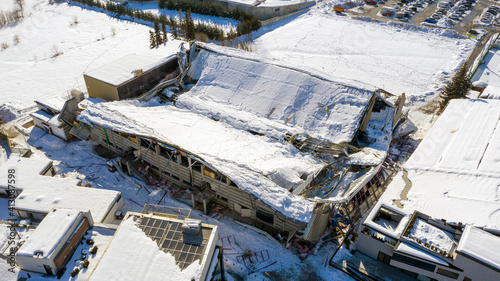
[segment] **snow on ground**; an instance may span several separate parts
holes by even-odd
[[[265,57],[298,67],[325,73],[337,81],[349,84],[349,80],[362,81],[396,94],[406,93],[411,96],[410,101],[422,101],[429,100],[435,92],[442,88],[451,75],[458,70],[475,45],[475,41],[463,38],[452,38],[450,31],[442,31],[412,26],[361,20],[335,15],[326,4],[323,11],[321,7],[299,17],[264,28],[258,32],[255,42],[255,51]]]
[[[443,251],[450,252],[452,248],[455,243],[453,239],[453,234],[434,226],[419,218],[415,222],[411,230],[409,235],[413,238],[422,240],[422,244],[428,244],[437,248]]]
[[[115,19],[105,14],[62,3],[58,4],[50,4],[45,0],[26,0],[26,17],[19,22],[0,28],[0,43],[7,43],[10,47],[4,50],[0,50],[0,60],[3,66],[0,70],[2,81],[0,88],[2,95],[2,103],[18,103],[26,107],[34,106],[33,101],[41,97],[66,95],[69,90],[74,88],[85,90],[83,73],[103,65],[131,53],[142,53],[149,50],[149,33],[150,27],[129,21]],[[159,48],[167,55],[177,52],[181,41],[170,39],[166,46]],[[20,36],[20,41],[17,45],[12,41],[15,35]],[[63,54],[53,57],[57,50]]]
[[[15,3],[15,0],[4,0],[0,1],[0,11],[10,11],[14,10],[18,7]]]

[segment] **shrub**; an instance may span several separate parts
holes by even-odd
[[[15,44],[16,44],[20,43],[20,39],[19,35],[15,35],[13,38],[14,45]]]
[[[10,47],[9,46],[7,43],[2,43],[1,46],[2,49],[4,50]]]
[[[90,253],[94,255],[95,254],[97,253],[98,248],[99,247],[95,246],[90,250]]]
[[[74,277],[79,273],[80,269],[78,268],[74,268],[74,269],[71,273],[71,277]]]
[[[83,268],[88,268],[90,262],[88,261],[90,260],[85,260],[82,264]]]
[[[87,239],[89,240],[86,240],[86,244],[91,245],[95,244],[93,243],[95,242],[91,239]]]

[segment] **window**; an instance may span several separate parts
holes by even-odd
[[[425,262],[412,258],[396,253],[394,253],[392,259],[399,262],[403,263],[422,269],[432,272],[435,270],[436,266],[432,264]]]
[[[147,148],[154,149],[154,147],[151,141],[149,140],[144,139],[140,138],[141,144],[141,146]]]
[[[377,259],[380,261],[385,262],[383,263],[389,264],[391,259],[391,256],[384,253],[385,252],[379,251]]]
[[[455,279],[457,279],[459,276],[459,274],[455,272],[450,271],[442,268],[438,268],[437,271],[438,274]]]
[[[206,167],[204,167],[203,172],[203,174],[210,177],[215,179],[216,175],[216,172]]]
[[[268,213],[259,209],[257,209],[256,213],[256,217],[262,221],[267,223],[272,224],[274,223],[274,215],[270,213]]]
[[[199,173],[201,173],[201,166],[203,166],[199,163],[194,163],[193,165],[192,163],[192,167],[191,165],[193,171],[195,171]]]
[[[187,167],[189,167],[189,162],[187,156],[185,156],[181,155],[180,160],[181,158],[181,165]]]
[[[159,154],[164,157],[168,159],[170,159],[174,153],[173,150],[166,148],[162,146],[159,146]]]

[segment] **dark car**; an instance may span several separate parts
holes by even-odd
[[[434,24],[437,23],[437,20],[432,18],[428,18],[423,21],[425,22]]]

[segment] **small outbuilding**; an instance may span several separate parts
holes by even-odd
[[[87,230],[93,226],[93,220],[90,211],[83,211],[72,209],[52,209],[31,235],[16,253],[16,260],[18,264],[23,270],[41,273],[49,275],[56,275],[66,264],[77,248]]]
[[[146,92],[151,89],[160,81],[165,78],[172,78],[176,76],[175,72],[178,66],[176,54],[165,57],[153,50],[143,54],[130,54],[84,74],[84,78],[88,93],[91,98],[101,98],[109,101],[126,99],[136,97]]]

